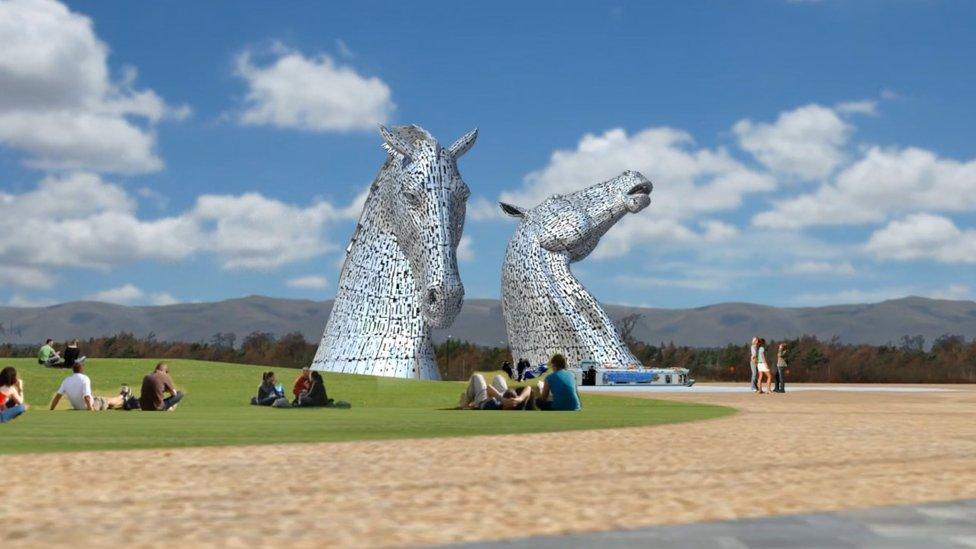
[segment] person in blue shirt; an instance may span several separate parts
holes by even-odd
[[[550,360],[549,365],[553,372],[543,381],[537,405],[541,410],[562,411],[577,411],[582,408],[577,390],[575,377],[566,370],[567,366],[565,356],[556,353]]]

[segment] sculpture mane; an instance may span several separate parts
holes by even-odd
[[[555,353],[563,353],[572,366],[584,360],[592,360],[610,367],[640,366],[639,362],[628,349],[611,320],[596,300],[571,273],[570,264],[583,259],[594,249],[602,236],[626,214],[639,212],[650,203],[651,183],[638,172],[628,171],[610,180],[568,195],[554,195],[529,211],[506,203],[500,204],[504,212],[521,219],[508,246],[502,269],[502,303],[510,347],[514,358],[527,358],[534,364],[545,363]]]
[[[458,173],[456,160],[473,146],[478,130],[473,130],[445,149],[423,128],[411,125],[380,129],[388,156],[371,186],[342,267],[334,305],[312,365],[317,370],[405,378],[440,379],[430,338],[430,327],[442,328],[450,326],[462,306],[464,291],[457,269],[456,250],[462,233],[469,190]]]

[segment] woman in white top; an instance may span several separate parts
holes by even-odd
[[[751,341],[750,348],[750,359],[751,381],[751,388],[754,392],[758,392],[759,388],[757,384],[758,380],[757,359],[758,336],[754,336]]]
[[[758,386],[759,390],[757,394],[772,394],[772,379],[771,372],[766,360],[765,351],[766,341],[762,338],[758,338],[756,359],[758,374]],[[766,391],[762,390],[764,378],[766,385]]]

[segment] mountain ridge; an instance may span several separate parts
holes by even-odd
[[[673,341],[677,344],[698,347],[722,346],[747,341],[753,334],[776,339],[808,335],[829,339],[836,336],[844,343],[882,344],[899,341],[903,335],[924,335],[929,342],[946,332],[976,338],[976,302],[909,296],[870,304],[831,305],[818,307],[778,307],[754,303],[728,302],[683,309],[642,307],[611,304],[603,305],[614,321],[634,313],[642,315],[634,330],[634,337],[652,344]],[[153,306],[130,306],[91,301],[76,301],[41,307],[0,307],[0,341],[29,345],[50,336],[58,340],[104,336],[124,331],[143,338],[151,333],[161,340],[194,342],[207,341],[217,332],[234,332],[239,339],[256,330],[277,335],[297,331],[313,342],[320,338],[332,306],[332,300],[291,299],[252,295],[213,302],[200,302]],[[467,299],[453,327],[434,332],[435,341],[442,341],[449,337],[484,345],[498,346],[507,344],[500,302],[496,299]]]

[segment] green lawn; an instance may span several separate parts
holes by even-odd
[[[68,371],[42,368],[32,359],[0,359],[0,367],[14,365],[24,380],[27,400],[33,407],[13,422],[0,425],[0,454],[117,449],[433,437],[557,431],[649,425],[714,418],[735,412],[727,407],[594,395],[583,395],[584,410],[578,413],[454,411],[463,383],[414,381],[335,374],[325,375],[329,397],[350,401],[353,409],[274,409],[247,405],[265,370],[272,369],[289,390],[297,371],[290,369],[184,360],[168,360],[174,381],[187,395],[177,410],[169,413],[146,413],[138,411],[106,411],[98,413],[70,411],[64,398],[56,411],[48,411],[51,397]],[[143,376],[151,370],[156,361],[136,359],[91,359],[86,367],[96,395],[115,395],[123,382],[129,384],[137,393]]]

